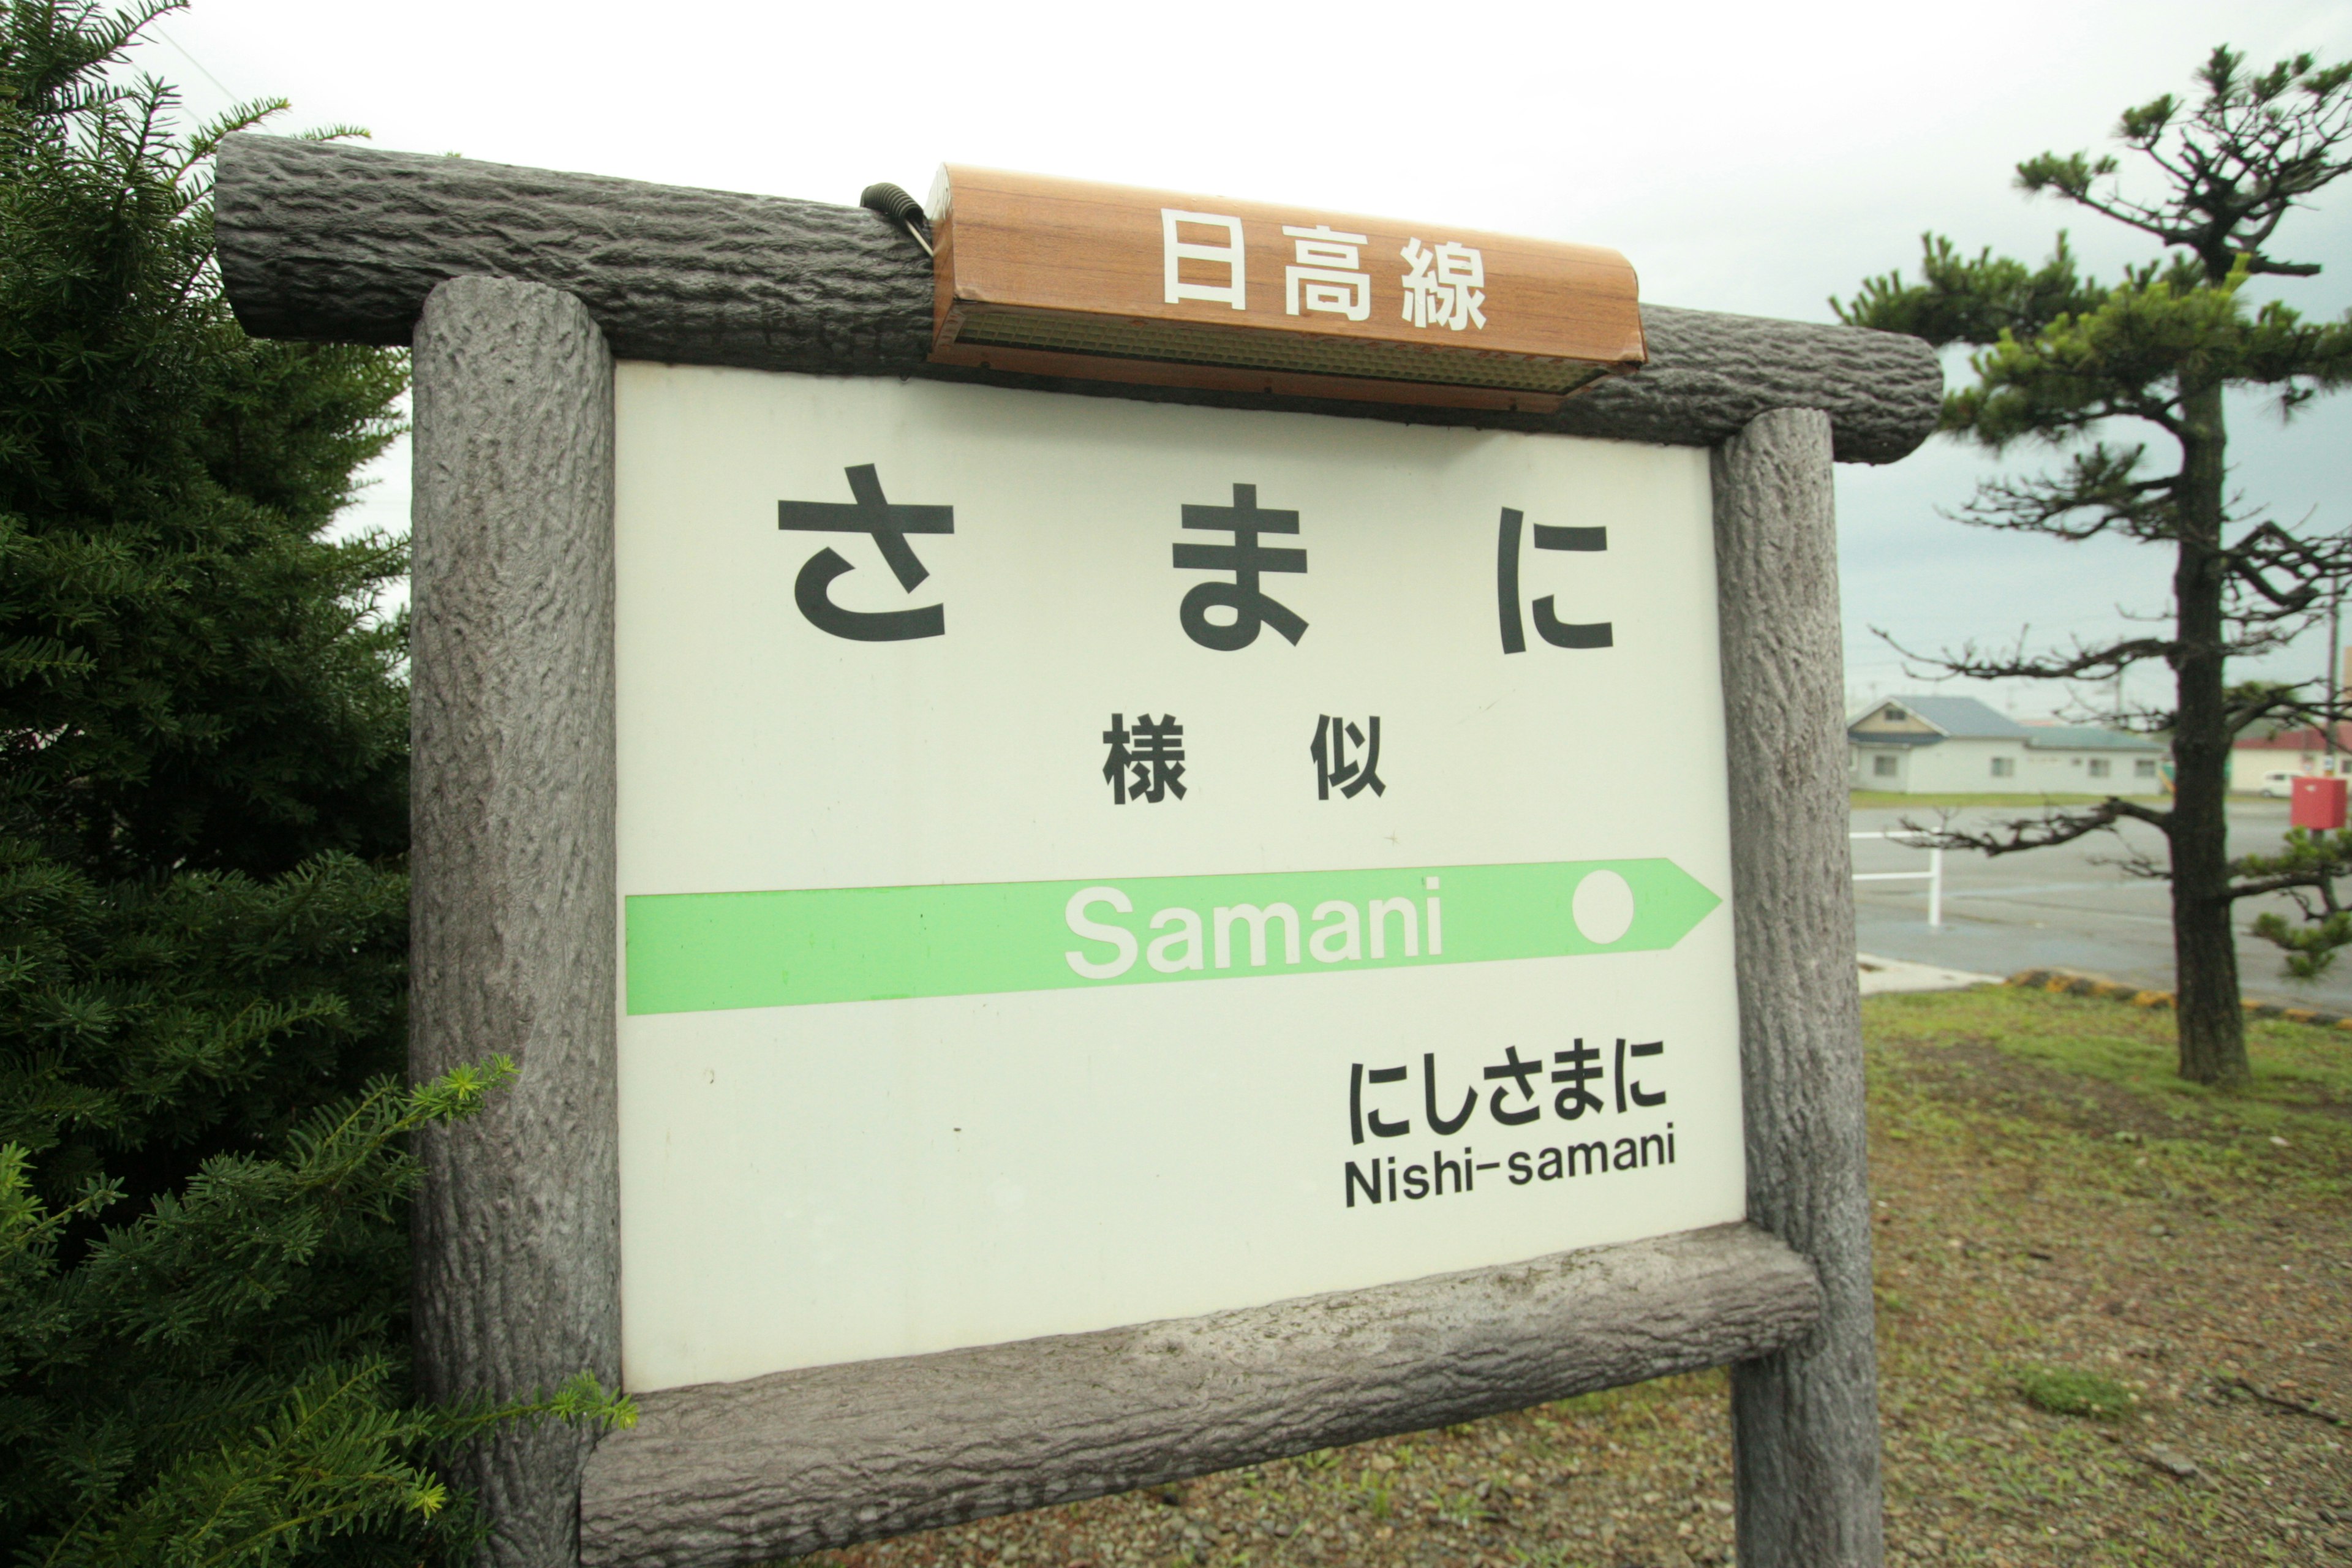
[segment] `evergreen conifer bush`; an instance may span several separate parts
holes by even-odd
[[[513,1068],[499,1060],[419,1087],[403,1085],[406,926],[405,616],[381,613],[381,595],[406,568],[400,540],[326,537],[361,466],[396,437],[405,362],[388,351],[255,342],[233,321],[213,265],[207,156],[219,137],[284,108],[258,102],[183,135],[170,89],[127,68],[140,29],[176,3],[116,12],[56,0],[0,0],[0,1552],[16,1561],[62,1565],[408,1563],[464,1552],[482,1524],[436,1477],[435,1456],[495,1420],[627,1420],[627,1406],[586,1378],[528,1405],[446,1410],[414,1404],[406,1373],[408,1131],[477,1110]]]

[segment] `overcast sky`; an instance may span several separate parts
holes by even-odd
[[[2035,152],[2103,146],[2120,110],[2189,82],[2210,46],[2226,40],[2263,62],[2299,51],[2352,55],[2352,3],[1987,0],[1968,7],[1870,5],[1367,5],[1325,0],[1146,5],[537,4],[518,0],[409,0],[394,8],[287,0],[200,0],[156,27],[141,60],[205,113],[241,98],[291,99],[278,129],[360,124],[382,147],[847,203],[869,182],[892,179],[921,195],[944,161],[1414,218],[1612,246],[1631,258],[1653,302],[1814,321],[1866,274],[1912,264],[1924,228],[2038,261],[2062,226],[2102,277],[2147,252],[2116,226],[2013,191],[2012,165]],[[2103,633],[2168,601],[2160,550],[2002,538],[1946,521],[1989,465],[1940,439],[1897,466],[1839,470],[1849,692],[1858,699],[1919,689],[1868,628],[1882,626],[1915,646]],[[2232,409],[2235,483],[2284,521],[2352,526],[2352,393],[2281,424],[2252,401]],[[2326,270],[2273,290],[2310,314],[2352,309],[2352,178],[2284,228],[2275,250]],[[405,526],[405,447],[381,465],[362,516]],[[1981,693],[2024,716],[2063,704],[2062,690],[2017,687]],[[2281,673],[2316,674],[2326,660],[2317,644],[2275,662]]]

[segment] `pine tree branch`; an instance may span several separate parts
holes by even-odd
[[[2118,165],[2114,158],[2044,153],[2018,165],[2018,184],[2028,192],[2044,191],[2200,257],[2210,281],[2218,282],[2242,266],[2245,275],[2313,276],[2319,266],[2270,258],[2263,251],[2286,214],[2352,167],[2340,151],[2352,132],[2345,67],[2317,68],[2313,56],[2299,56],[2250,79],[2238,69],[2243,58],[2223,48],[2208,60],[2204,97],[2182,124],[2179,102],[2168,94],[2123,115],[2117,137],[2158,168],[2172,194],[2161,204],[2129,199],[2115,185]]]
[[[1983,830],[1960,830],[1946,822],[1933,827],[1906,817],[1898,822],[1899,829],[1916,841],[1916,847],[1980,852],[1989,858],[2060,846],[2102,831],[2113,831],[2124,818],[2145,822],[2168,836],[2172,830],[2172,814],[2112,796],[2092,807],[2072,811],[2051,809],[2037,816],[2004,819]]]
[[[2002,478],[1980,483],[1973,499],[1956,516],[1969,525],[2011,531],[2040,532],[2074,542],[2119,529],[2138,540],[2171,538],[2177,515],[2173,496],[2179,476],[2137,477],[2144,447],[2117,450],[2099,441],[2073,458],[2062,477]]]
[[[1973,641],[1963,643],[1958,651],[1930,656],[1904,646],[1884,628],[1873,626],[1870,631],[1907,660],[1916,660],[1946,675],[1974,679],[2026,679],[2057,680],[2109,679],[2132,666],[2151,658],[2169,659],[2180,647],[2176,641],[2159,638],[2132,638],[2098,647],[2078,646],[2071,655],[2027,656],[2021,636],[2014,652],[2005,655],[1980,654]]]
[[[2242,856],[2232,861],[2226,896],[2231,900],[2282,892],[2293,894],[2308,919],[2322,919],[2345,912],[2335,885],[2338,879],[2352,875],[2352,831],[2318,832],[2291,828],[2281,850],[2275,854]]]
[[[2095,309],[2108,292],[2105,286],[2078,276],[2066,234],[2059,234],[2051,257],[2037,269],[1982,249],[1974,258],[1961,256],[1949,238],[1930,233],[1921,236],[1920,283],[1909,284],[1899,271],[1866,279],[1850,301],[1831,299],[1832,310],[1845,323],[1916,335],[1940,347],[1955,342],[1990,346],[2005,333],[2031,336],[2061,317]]]
[[[2234,736],[2257,724],[2273,721],[2288,726],[2313,728],[2324,731],[2330,726],[2352,722],[2352,689],[2340,691],[2336,705],[2312,700],[2305,694],[2320,681],[2307,680],[2291,683],[2262,681],[2242,683],[2230,689],[2225,698],[2225,720],[2229,733]]]
[[[2077,190],[2053,183],[2053,186],[2063,199],[2092,212],[2147,234],[2167,246],[2189,246],[2195,237],[2179,229],[2176,225],[2167,223],[2159,211],[2118,199],[2101,199],[2092,195],[2087,187]]]
[[[2274,522],[2264,520],[2222,552],[2224,567],[2237,582],[2253,590],[2271,605],[2296,614],[2309,609],[2335,593],[2352,573],[2352,531],[2305,539],[2290,532]],[[2273,581],[2273,576],[2287,579],[2285,587]]]
[[[2222,895],[2231,901],[2296,889],[2315,889],[2328,887],[2326,879],[2318,872],[2283,873],[2231,882]]]

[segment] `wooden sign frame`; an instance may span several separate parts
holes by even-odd
[[[1883,1561],[1861,1048],[1848,861],[1832,460],[1895,460],[1934,429],[1942,374],[1926,344],[1889,334],[1651,308],[1649,367],[1539,414],[1058,380],[932,362],[932,268],[908,238],[866,211],[239,134],[221,149],[215,227],[228,296],[249,331],[311,340],[414,343],[415,398],[412,1064],[420,1076],[505,1050],[521,1075],[481,1119],[418,1140],[428,1177],[415,1214],[419,1384],[428,1396],[524,1394],[586,1370],[619,1379],[613,605],[613,363],[615,356],[831,374],[928,375],[1028,387],[1534,430],[1712,447],[1748,1191],[1746,1223],[1210,1317],[650,1393],[636,1427],[595,1440],[563,1425],[501,1433],[461,1462],[494,1521],[485,1561],[539,1568],[633,1564],[727,1568],[1438,1425],[1677,1371],[1731,1364],[1739,1560],[1749,1568],[1862,1568]]]

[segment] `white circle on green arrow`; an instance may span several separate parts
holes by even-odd
[[[1588,942],[1603,946],[1614,943],[1628,932],[1635,913],[1633,892],[1622,876],[1612,870],[1599,869],[1587,874],[1578,884],[1572,901],[1572,918],[1579,931]]]

